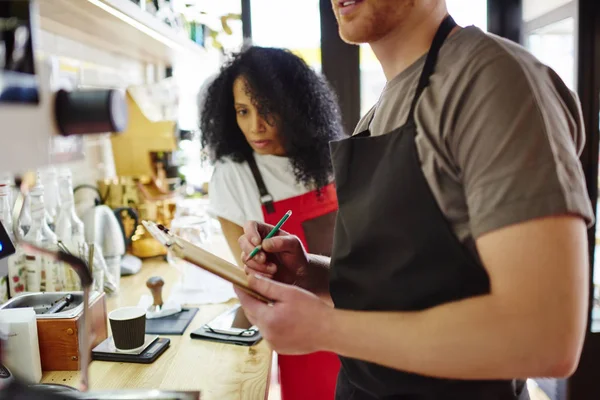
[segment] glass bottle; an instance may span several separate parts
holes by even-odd
[[[23,203],[17,222],[17,231],[20,239],[24,238],[28,232],[30,228],[31,224],[31,199],[29,194],[24,196]]]
[[[27,270],[27,290],[31,292],[42,291],[62,291],[64,288],[64,267],[61,263],[37,253],[33,253],[25,252],[25,262]],[[25,235],[24,240],[40,247],[47,248],[51,250],[58,250],[58,243],[56,235],[49,228],[46,221],[46,215],[44,201],[44,190],[42,185],[38,184],[30,191],[31,203],[31,213],[32,221],[31,226],[27,234]]]
[[[88,247],[85,240],[84,224],[76,214],[73,190],[71,170],[64,168],[58,172],[58,186],[61,205],[56,224],[55,232],[58,238],[67,248],[72,254],[76,255],[82,259],[88,260]],[[80,290],[80,282],[76,274],[70,267],[65,270],[67,286],[67,290]],[[103,275],[94,277],[98,286],[101,288],[103,284]]]
[[[0,176],[0,220],[10,239],[16,247],[16,253],[8,257],[8,287],[10,295],[14,296],[24,292],[26,289],[26,284],[27,276],[21,247],[16,244],[13,232],[12,211],[10,196],[11,187],[10,182],[10,178],[6,175]]]
[[[58,184],[58,180],[56,168],[52,167],[46,168],[38,171],[38,182],[44,187],[44,203],[46,214],[46,220],[47,224],[52,231],[55,231],[55,225],[60,209],[60,198]]]

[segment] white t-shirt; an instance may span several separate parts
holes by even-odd
[[[230,159],[225,159],[216,163],[209,186],[209,204],[208,213],[214,217],[221,217],[241,226],[250,220],[264,222],[264,220],[258,187],[247,162],[239,163],[234,162]],[[254,153],[255,160],[266,187],[275,202],[304,194],[311,191],[302,184],[297,182],[289,158],[270,155],[261,155]]]

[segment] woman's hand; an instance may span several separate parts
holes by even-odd
[[[245,265],[244,268],[247,274],[259,274],[286,284],[293,284],[300,278],[306,274],[309,262],[309,258],[299,238],[284,231],[280,230],[277,235],[269,239],[263,240],[264,237],[273,229],[272,225],[252,221],[246,223],[244,227],[244,234],[239,238],[238,242],[242,250],[241,258]],[[261,243],[263,249],[250,260],[247,259],[249,254]]]

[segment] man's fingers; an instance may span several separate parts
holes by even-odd
[[[273,264],[259,264],[259,265],[255,267],[251,267],[247,265],[244,266],[244,270],[248,275],[252,274],[256,274],[256,273],[264,275],[271,279],[276,272],[278,268]]]
[[[244,226],[244,236],[248,237],[250,242],[255,246],[259,245],[261,242],[263,237],[267,236],[274,226],[269,224],[263,223],[259,223],[255,221],[247,221]],[[286,232],[280,231],[282,233]]]
[[[298,249],[300,243],[298,238],[294,236],[288,235],[290,236],[276,236],[272,238],[264,240],[262,245],[262,249],[266,252],[271,253],[292,252]]]
[[[234,290],[241,304],[243,309],[246,316],[253,325],[256,324],[256,316],[260,311],[260,309],[266,305],[262,302],[258,300],[244,291],[238,288],[234,287]]]
[[[298,238],[280,230],[279,235],[263,241],[262,237],[266,236],[273,226],[265,224],[260,224],[254,221],[247,221],[244,226],[244,234],[237,240],[242,252],[249,255],[259,244],[265,252],[273,253],[290,252],[297,250],[301,245]],[[261,251],[252,259],[256,258],[258,262],[264,262],[266,258],[265,254]]]
[[[244,253],[249,254],[253,251],[256,246],[251,241],[251,240],[247,234],[244,234],[238,238],[238,245],[239,243],[241,249]]]
[[[256,256],[251,259],[248,259],[248,256],[242,251],[241,259],[245,266],[249,267],[254,270],[261,272],[268,273],[272,273],[274,274],[277,269],[272,263],[267,263],[266,254],[260,251]],[[268,272],[272,270],[274,272]]]
[[[255,247],[250,242],[246,236],[241,236],[238,240],[239,245],[242,250],[241,257],[242,262],[251,266],[258,269],[260,264],[264,264],[267,258],[265,253],[263,251],[259,251],[251,260],[247,260],[250,253],[251,254]]]
[[[254,275],[250,275],[248,281],[249,287],[265,297],[271,300],[275,301],[279,301],[284,300],[289,292],[289,290],[293,288],[292,286],[277,282],[266,277],[258,274]]]
[[[240,256],[242,261],[244,262],[248,262],[253,261],[260,264],[264,264],[267,260],[266,254],[262,251],[260,251],[251,259],[248,258],[250,254],[243,251],[242,252]]]
[[[241,237],[245,237],[252,245],[254,247],[260,244],[262,240],[262,236],[260,235],[259,230],[258,223],[255,221],[247,221],[244,226],[244,235]],[[243,247],[242,250],[247,251]]]

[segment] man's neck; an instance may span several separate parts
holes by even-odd
[[[376,42],[370,43],[371,48],[378,59],[382,67],[387,80],[389,81],[406,69],[428,51],[434,36],[441,22],[448,13],[442,1],[439,6],[429,10],[414,10],[407,20],[401,23],[392,31]]]

